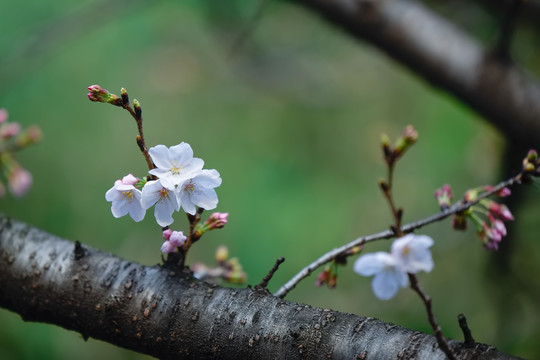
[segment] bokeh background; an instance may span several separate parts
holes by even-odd
[[[451,184],[457,197],[470,187],[501,181],[501,163],[505,137],[460,102],[432,87],[367,44],[358,43],[302,8],[283,2],[268,2],[261,13],[259,4],[239,1],[47,1],[2,2],[0,6],[0,107],[8,109],[12,121],[40,126],[44,134],[43,142],[18,154],[21,163],[34,174],[34,186],[24,199],[0,198],[0,211],[52,233],[150,266],[160,262],[161,233],[150,211],[143,222],[135,223],[128,217],[114,219],[104,196],[115,180],[130,172],[142,177],[148,169],[135,143],[136,125],[127,112],[112,106],[88,101],[85,88],[96,83],[118,94],[121,86],[142,103],[146,139],[149,145],[188,142],[206,166],[220,171],[224,184],[218,189],[219,211],[231,213],[226,228],[209,234],[190,251],[188,262],[213,261],[215,247],[224,243],[240,260],[249,276],[248,283],[257,284],[280,255],[286,258],[269,287],[273,291],[316,257],[359,236],[387,229],[391,215],[376,183],[385,175],[379,144],[383,131],[395,139],[407,124],[414,124],[420,135],[419,141],[396,167],[395,199],[405,209],[404,222],[416,220],[439,210],[432,192],[445,183]],[[420,275],[421,286],[433,297],[435,310],[447,337],[462,339],[455,316],[464,312],[476,339],[511,353],[530,358],[540,355],[539,258],[539,187],[532,186],[522,192],[523,201],[514,210],[514,251],[509,255],[511,272],[499,278],[494,254],[485,251],[472,228],[465,232],[452,232],[449,220],[421,230],[435,239],[433,273]],[[49,325],[23,322],[18,315],[0,309],[0,359],[144,359],[148,357],[95,340],[84,341],[79,334]],[[377,301],[370,288],[371,279],[354,275],[350,265],[341,269],[337,289],[315,288],[313,275],[290,294],[287,299],[373,317],[430,333],[423,306],[415,294],[403,289],[392,301]],[[487,45],[495,38],[499,24],[481,6],[471,13],[450,5],[441,9]],[[534,71],[540,69],[531,34],[526,28],[519,31],[513,49],[518,60]],[[173,228],[185,230],[188,221],[178,213]],[[389,250],[388,241],[370,245],[366,251]]]

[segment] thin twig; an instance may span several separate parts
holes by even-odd
[[[122,107],[129,112],[136,122],[139,134],[137,137],[137,143],[142,153],[145,158],[147,165],[150,171],[156,167],[153,163],[148,152],[145,142],[145,138],[144,138],[142,122],[143,123],[142,112],[139,106],[136,112],[127,101],[123,103]]]
[[[377,233],[360,237],[338,248],[336,248],[324,254],[314,261],[302,269],[293,277],[275,292],[273,296],[284,298],[291,290],[295,288],[298,283],[308,276],[319,267],[331,261],[338,256],[343,254],[353,248],[370,242],[394,237],[394,233],[389,230]],[[440,212],[420,220],[402,226],[400,230],[404,233],[408,233],[435,222],[440,221],[454,214],[462,212],[468,209],[479,202],[479,201],[496,193],[505,187],[510,187],[521,182],[522,173],[519,173],[518,175],[500,183],[493,187],[490,191],[480,194],[476,200],[471,202],[459,202]]]
[[[269,282],[273,276],[274,274],[278,269],[281,263],[285,262],[285,257],[281,257],[276,260],[276,261],[274,265],[267,275],[265,276],[259,284],[254,287],[257,289],[266,289]]]
[[[455,355],[450,348],[440,326],[439,326],[432,309],[432,299],[426,294],[423,291],[420,287],[417,278],[415,274],[409,274],[408,275],[410,283],[410,287],[420,296],[422,300],[425,305],[428,316],[429,323],[430,323],[437,339],[437,341],[442,351],[446,354],[449,359],[456,359]]]

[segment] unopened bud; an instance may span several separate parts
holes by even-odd
[[[124,88],[121,88],[121,97],[124,104],[129,104],[129,98],[127,92],[128,91]]]
[[[383,133],[381,137],[381,143],[383,151],[384,156],[387,157],[391,156],[392,155],[392,151],[390,143],[390,139],[387,134],[385,134]]]
[[[216,261],[217,262],[221,264],[226,262],[229,256],[228,248],[225,246],[219,246],[216,251],[215,257]]]
[[[418,138],[418,134],[412,125],[408,125],[404,130],[401,137],[397,141],[396,146],[394,151],[396,155],[400,156],[412,145],[416,142]]]
[[[440,189],[435,190],[435,196],[439,204],[440,209],[443,210],[447,209],[450,205],[453,197],[452,191],[450,185],[446,184]]]
[[[229,213],[222,213],[216,212],[211,214],[208,220],[206,220],[205,224],[208,228],[208,230],[218,229],[219,228],[223,228],[227,222],[228,214]]]
[[[418,137],[418,133],[412,125],[408,125],[404,130],[402,135],[404,140],[410,145],[414,144],[417,141]]]
[[[25,147],[29,145],[34,144],[40,141],[42,137],[42,133],[39,127],[35,125],[34,125],[27,128],[20,133],[16,140],[16,143],[18,147]]]
[[[383,180],[381,180],[383,179],[379,180],[379,185],[383,192],[388,192],[389,188],[388,184]]]
[[[98,85],[92,85],[88,87],[89,92],[87,95],[91,101],[96,102],[109,103],[118,106],[123,106],[122,99],[116,95],[111,93],[107,90]]]
[[[135,99],[133,102],[134,109],[136,117],[139,119],[140,119],[142,115],[142,111],[141,106],[139,101]]]
[[[32,184],[32,175],[26,170],[20,166],[16,166],[10,173],[8,176],[8,183],[9,189],[12,194],[17,197],[22,197],[28,191]]]

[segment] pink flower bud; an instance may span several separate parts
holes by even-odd
[[[208,227],[210,231],[211,230],[219,228],[223,228],[227,222],[227,219],[229,214],[227,213],[222,213],[216,212],[211,214],[209,218],[205,223]]]
[[[495,216],[500,218],[505,221],[514,220],[514,218],[512,214],[506,205],[497,203],[498,202],[491,201],[489,204],[488,208],[489,212]]]
[[[176,247],[180,247],[184,244],[187,239],[186,235],[185,237],[182,231],[172,231],[172,232],[169,238],[169,242],[170,242]]]
[[[176,252],[176,246],[174,246],[170,241],[166,241],[162,244],[161,248],[161,252],[166,253],[173,253],[175,250]]]
[[[438,201],[440,209],[443,210],[449,207],[453,197],[452,191],[450,185],[445,184],[441,189],[437,189],[435,192],[435,196]]]
[[[92,85],[88,87],[89,93],[88,91],[87,95],[90,101],[97,102],[108,103],[119,106],[122,106],[123,102],[121,98],[116,95],[111,93],[107,90],[98,85]]]
[[[12,170],[8,177],[8,184],[10,192],[15,196],[22,197],[28,191],[32,184],[32,175],[22,167],[18,166]]]
[[[122,178],[122,183],[125,185],[135,185],[140,180],[132,175],[133,174],[128,174]]]
[[[505,187],[504,187],[497,193],[499,197],[506,197],[510,195],[511,195],[511,190],[509,188]]]
[[[172,231],[170,228],[163,231],[163,237],[165,240],[169,240],[169,239],[171,235]]]

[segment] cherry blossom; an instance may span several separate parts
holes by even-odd
[[[163,145],[158,145],[149,149],[149,153],[156,167],[148,172],[160,179],[163,186],[170,188],[177,185],[194,176],[201,171],[204,164],[204,160],[197,158],[193,158],[193,150],[189,144],[183,142],[178,145],[168,148]]]
[[[178,196],[182,209],[193,216],[196,212],[196,206],[208,210],[216,208],[218,201],[217,195],[214,188],[220,186],[222,181],[217,170],[211,169],[213,170],[203,170],[196,176],[183,182],[178,188]]]
[[[429,248],[433,245],[433,241],[429,236],[409,234],[393,241],[390,253],[380,252],[363,255],[354,263],[354,271],[363,276],[374,276],[372,283],[372,288],[376,297],[382,300],[388,300],[395,296],[400,287],[406,287],[408,284],[408,273],[414,274],[420,271],[430,272],[433,267],[433,262]]]
[[[176,196],[174,186],[166,186],[162,184],[161,180],[156,180],[152,181],[148,181],[143,188],[141,201],[143,209],[147,209],[155,204],[154,214],[157,222],[160,226],[164,227],[173,223],[172,213],[179,210],[179,203]]]
[[[111,211],[114,217],[118,218],[124,216],[129,213],[129,214],[134,221],[138,222],[144,219],[145,215],[145,211],[141,204],[141,191],[134,186],[138,181],[131,173],[122,179],[116,181],[113,187],[106,192],[105,196],[106,200],[112,202]]]

